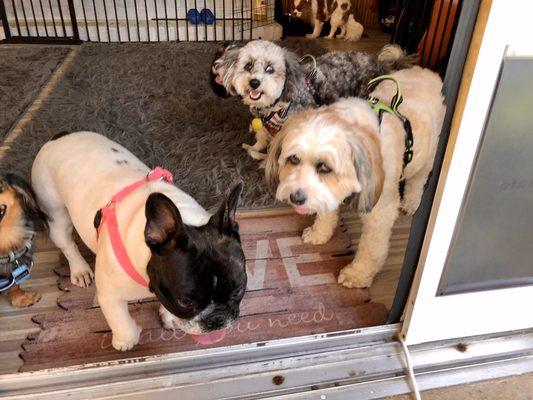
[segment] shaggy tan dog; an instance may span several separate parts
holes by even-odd
[[[414,137],[413,160],[404,167],[403,160],[406,134],[403,123],[394,115],[385,113],[380,124],[377,114],[365,100],[353,98],[345,99],[331,105],[303,112],[286,122],[285,126],[272,142],[267,161],[266,172],[267,181],[272,187],[277,184],[276,197],[280,200],[289,202],[299,214],[317,214],[314,225],[304,230],[302,238],[305,243],[324,244],[331,238],[338,221],[338,206],[355,192],[353,204],[362,215],[363,229],[356,255],[353,261],[341,271],[337,281],[347,287],[369,287],[385,262],[388,252],[391,230],[401,208],[408,214],[414,213],[418,207],[427,177],[432,168],[437,143],[445,111],[441,92],[442,82],[438,75],[426,69],[416,67],[391,74],[400,82],[404,100],[398,110],[410,120]],[[389,80],[378,85],[372,95],[388,105],[396,92],[396,85]],[[400,197],[399,187],[401,179],[405,180],[404,197]]]

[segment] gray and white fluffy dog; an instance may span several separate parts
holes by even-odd
[[[416,63],[416,57],[408,56],[398,45],[386,45],[377,56],[357,51],[339,51],[327,53],[318,57],[307,56],[302,59],[295,53],[272,42],[264,40],[254,40],[241,47],[231,47],[215,58],[210,72],[216,75],[213,81],[224,89],[213,87],[227,95],[238,95],[250,109],[252,115],[261,119],[263,128],[256,131],[256,142],[253,146],[245,143],[243,147],[253,158],[262,159],[266,158],[265,151],[271,139],[281,128],[286,119],[304,110],[330,104],[341,98],[350,97],[366,97],[368,93],[367,84],[374,77],[409,67]]]

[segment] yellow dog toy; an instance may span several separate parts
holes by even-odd
[[[251,123],[252,128],[256,133],[261,131],[263,128],[263,123],[261,119],[262,118],[254,118]]]

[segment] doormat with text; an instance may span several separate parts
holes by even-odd
[[[303,244],[300,237],[302,230],[313,223],[312,217],[291,215],[245,218],[239,220],[242,242],[247,261],[248,287],[242,303],[240,316],[223,340],[213,346],[217,347],[247,343],[258,343],[276,339],[354,329],[382,324],[386,321],[387,310],[383,304],[371,302],[367,289],[346,289],[336,282],[339,271],[353,259],[353,250],[348,236],[340,226],[327,244],[316,246]],[[158,314],[159,303],[153,299],[130,304],[131,315],[143,329],[139,344],[127,352],[115,351],[111,345],[111,332],[95,299],[94,283],[88,290],[76,287],[69,282],[67,261],[63,258],[57,270],[59,288],[65,292],[57,301],[62,310],[40,314],[33,317],[33,321],[40,325],[41,330],[24,342],[21,356],[24,361],[21,371],[27,371],[158,355],[207,348],[179,330],[171,331],[163,329]],[[94,264],[94,256],[86,249],[84,254],[89,262]]]

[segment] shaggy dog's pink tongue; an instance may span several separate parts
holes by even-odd
[[[197,341],[199,343],[205,345],[214,344],[220,341],[225,337],[227,332],[225,328],[220,330],[214,331],[205,334],[199,335],[191,335],[193,339]]]
[[[310,212],[308,211],[310,210],[305,207],[297,206],[293,206],[295,210],[298,214],[305,215],[309,214]]]
[[[252,100],[256,100],[260,98],[262,93],[258,90],[254,90],[250,91],[250,97]]]
[[[220,85],[222,85],[222,79],[220,75],[216,75],[215,82]]]

